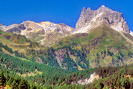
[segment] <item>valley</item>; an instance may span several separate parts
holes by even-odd
[[[50,22],[42,22],[38,23],[31,21],[25,21],[19,24],[15,24],[7,26],[3,25],[0,25],[0,89],[4,87],[8,89],[132,89],[133,87],[133,37],[132,32],[129,28],[125,20],[122,16],[120,12],[114,11],[104,6],[102,6],[96,10],[92,10],[89,8],[83,8],[80,16],[78,22],[77,20],[76,28],[73,28],[64,24],[58,24]]]

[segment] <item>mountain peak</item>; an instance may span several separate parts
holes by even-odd
[[[104,5],[100,6],[103,8],[106,6]]]
[[[97,10],[106,11],[113,11],[113,10],[103,5],[102,6],[97,9]]]
[[[109,8],[104,5],[100,5],[102,6],[98,8],[101,9],[99,8],[103,9],[111,9]]]
[[[121,13],[113,10],[103,5],[101,7],[96,10],[93,10],[89,8],[83,8],[83,11],[82,9],[80,17],[76,25],[76,29],[81,30],[83,28],[91,29],[92,28],[96,28],[94,27],[98,26],[102,24],[105,24],[109,26],[115,30],[120,31],[127,32],[125,33],[130,33],[129,27],[128,26],[124,18],[123,18]]]
[[[5,26],[5,31],[10,32],[12,32],[18,34],[23,35],[30,39],[30,40],[39,42],[41,44],[45,44],[47,43],[48,47],[50,43],[51,45],[53,41],[54,42],[62,37],[64,37],[70,34],[70,32],[74,29],[64,24],[58,24],[47,21],[43,22],[37,23],[33,21],[28,21],[30,20],[26,21],[25,21],[19,24],[15,24],[7,26]],[[50,41],[47,40],[52,40]],[[1,29],[1,25],[0,27]]]

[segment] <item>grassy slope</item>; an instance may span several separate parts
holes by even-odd
[[[56,50],[67,48],[72,48],[70,49],[75,50],[83,53],[84,54],[80,56],[84,57],[89,62],[89,66],[93,67],[104,66],[119,66],[124,64],[122,63],[128,64],[133,63],[132,59],[133,55],[133,45],[127,42],[127,41],[120,33],[113,30],[104,25],[103,25],[99,27],[91,30],[89,34],[77,34],[66,38],[61,40],[58,44],[53,47]]]
[[[131,59],[133,54],[131,53],[133,52],[132,45],[125,40],[119,33],[105,26],[103,27],[99,27],[95,29],[91,29],[93,30],[88,34],[79,34],[72,36],[66,38],[60,41],[59,44],[55,45],[53,48],[53,49],[55,52],[61,49],[68,48],[69,50],[67,51],[71,52],[71,55],[67,54],[67,56],[71,56],[71,59],[70,57],[66,57],[69,59],[78,61],[80,66],[83,62],[85,63],[88,62],[89,66],[92,67],[96,67],[104,65],[107,66],[111,64],[111,62],[113,66],[112,60],[114,63],[115,61],[114,65],[120,65],[120,63],[124,62],[127,64],[132,63],[132,59]],[[82,89],[82,86],[68,85],[64,85],[70,83],[68,82],[74,79],[75,81],[75,77],[76,75],[76,79],[80,79],[81,75],[86,77],[89,76],[90,71],[78,73],[74,73],[67,71],[62,70],[58,68],[54,68],[43,64],[39,64],[31,61],[27,61],[27,59],[22,58],[18,57],[14,57],[13,55],[4,54],[2,53],[0,54],[1,68],[4,67],[9,69],[16,73],[23,74],[31,73],[37,71],[41,72],[41,74],[36,73],[38,74],[35,76],[29,76],[25,78],[34,82],[42,83],[47,85],[56,85],[57,87],[57,89],[66,89],[70,88],[74,89]],[[12,48],[12,45],[14,45],[14,43],[18,45],[24,44],[29,42],[28,40],[24,41],[24,39],[21,43],[20,39],[22,38],[18,38],[18,36],[15,38],[8,38],[6,37],[14,34],[2,32],[0,33],[1,37],[1,42],[4,43]],[[103,84],[105,80],[105,82],[113,76],[108,76],[107,80],[106,78],[100,81],[104,81],[102,82]],[[95,87],[100,87],[98,86],[102,83],[97,82],[96,85],[94,82]],[[85,87],[89,89],[90,89],[91,86]],[[106,83],[105,85],[107,87],[108,87]],[[83,60],[87,60],[87,61],[83,61]],[[17,40],[17,41],[14,40],[18,39]],[[5,48],[4,48],[5,50],[7,49]],[[19,48],[20,50],[22,49],[20,48]],[[8,52],[10,51],[8,50],[7,50]],[[51,55],[46,55],[49,56]]]
[[[47,64],[52,66],[55,65],[53,66],[58,67],[58,63],[57,65],[56,60],[55,60],[50,56],[53,54],[49,54],[48,50],[45,49],[49,49],[37,43],[31,41],[25,37],[20,35],[15,34],[6,32],[0,30],[0,48],[2,52],[11,56],[14,56],[26,58],[28,61],[28,59],[32,60],[36,62]]]
[[[33,58],[33,60],[40,59],[44,63],[53,66],[59,66],[60,64],[60,67],[71,70],[82,70],[86,69],[90,67],[95,68],[93,67],[106,66],[119,66],[127,64],[133,63],[133,45],[128,42],[120,33],[113,30],[104,25],[103,25],[99,27],[91,30],[88,35],[87,33],[81,34],[77,34],[64,38],[61,40],[55,45],[51,47],[47,48],[43,47],[36,43],[34,43],[27,39],[23,36],[17,35],[10,33],[6,33],[2,31],[1,32],[0,41],[5,45],[9,46],[13,51],[17,51],[24,55],[28,56],[28,58]],[[126,37],[130,39],[131,37],[126,35]],[[10,54],[5,50],[3,51],[8,54]]]
[[[32,42],[24,36],[19,35],[11,33],[5,32],[1,30],[0,31],[0,43],[1,43],[6,46],[7,46],[13,50],[15,53],[15,51],[23,55],[28,57],[28,55],[30,59],[33,55],[31,54],[33,53],[29,53],[29,51],[34,50],[39,50],[43,48],[42,46],[37,43],[33,42]],[[7,52],[6,49],[5,52]]]
[[[39,82],[44,84],[44,83],[48,84],[53,82],[56,81],[56,82],[59,80],[55,80],[56,76],[58,79],[60,76],[61,80],[65,75],[71,73],[71,72],[63,70],[59,68],[55,68],[47,65],[41,64],[34,62],[31,61],[23,58],[12,56],[5,54],[1,52],[0,53],[0,64],[1,62],[0,66],[1,68],[5,68],[9,70],[14,72],[19,75],[27,78],[31,80],[34,80],[34,82]],[[33,76],[29,74],[35,73],[36,71],[36,75]],[[26,76],[23,76],[24,75]]]

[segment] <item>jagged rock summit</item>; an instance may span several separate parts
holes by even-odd
[[[125,20],[122,16],[122,13],[115,11],[114,11],[103,5],[101,7],[96,10],[92,10],[89,8],[84,8],[82,9],[80,17],[77,23],[76,24],[76,29],[75,33],[84,33],[88,31],[88,29],[91,29],[96,27],[102,24],[105,24],[117,31],[121,31],[126,33],[130,33],[129,27],[128,26]]]
[[[76,28],[75,29],[64,24],[57,24],[47,21],[38,23],[31,21],[25,21],[19,24],[15,24],[7,26],[0,25],[0,28],[5,31],[20,34],[25,36],[31,40],[42,44],[49,45],[53,44],[53,43],[57,42],[64,37],[72,35],[79,33],[86,33],[90,32],[90,30],[104,24],[104,26],[106,25],[111,28],[119,32],[126,33],[127,33],[133,36],[133,32],[131,32],[125,20],[120,12],[114,11],[103,5],[101,7],[96,10],[92,10],[91,8],[83,8],[80,15],[79,19],[76,24]]]

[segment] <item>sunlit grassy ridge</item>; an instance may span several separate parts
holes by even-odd
[[[53,47],[54,48],[57,50],[59,49],[70,48],[72,50],[74,50],[82,53],[84,54],[80,56],[84,57],[88,62],[90,64],[88,65],[92,67],[105,66],[118,66],[123,65],[124,61],[126,65],[127,64],[130,64],[131,62],[128,63],[128,61],[132,58],[133,54],[133,45],[129,43],[128,42],[120,33],[104,25],[103,25],[99,27],[91,30],[88,35],[86,33],[74,35],[61,40],[58,44]],[[130,36],[129,38],[131,38]]]
[[[23,36],[16,34],[11,33],[2,31],[1,29],[0,32],[0,43],[1,43],[6,46],[7,46],[13,50],[11,51],[17,52],[24,56],[26,56],[30,58],[33,56],[31,52],[30,54],[29,51],[34,50],[39,50],[43,48],[42,46],[35,42],[32,42],[24,36]]]

